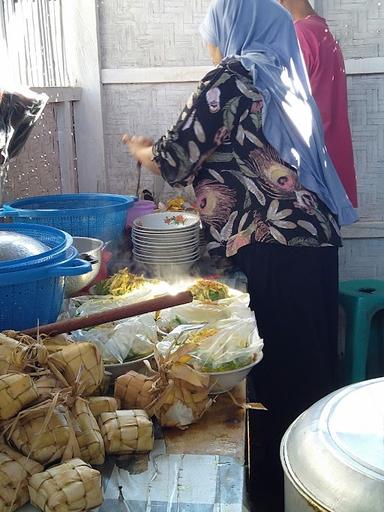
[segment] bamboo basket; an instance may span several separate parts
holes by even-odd
[[[114,396],[120,400],[123,409],[142,409],[146,410],[149,405],[154,399],[153,390],[153,378],[138,373],[134,371],[131,371],[117,378],[115,382]]]
[[[99,424],[105,447],[107,454],[117,454],[146,453],[153,449],[154,442],[153,425],[146,412],[142,410],[120,410],[112,413],[102,413],[99,418]]]
[[[74,436],[72,426],[68,420],[65,407],[49,405],[51,406],[38,406],[22,412],[14,420],[14,424],[7,435],[8,441],[12,443],[20,452],[45,465],[61,459]]]
[[[25,374],[8,374],[0,376],[0,420],[6,420],[11,418],[18,414],[23,408],[34,401],[38,398],[38,392],[31,377]]]
[[[103,501],[101,482],[101,476],[99,472],[79,459],[71,459],[70,461],[51,468],[44,472],[33,475],[29,481],[29,490],[30,500],[32,504],[45,512],[80,512],[92,509],[101,505]]]
[[[76,398],[73,406],[71,409],[71,414],[73,418],[73,426],[80,450],[80,457],[86,462],[96,465],[102,465],[105,460],[105,453],[104,444],[97,421],[93,415],[87,401],[79,397]]]
[[[25,457],[19,453],[4,445],[0,445],[0,512],[13,512],[25,504],[29,501],[28,484],[28,479],[33,475],[40,472],[44,469],[41,465],[34,461]]]
[[[106,396],[101,396],[97,397],[89,397],[88,400],[90,409],[93,415],[97,420],[101,413],[108,412],[116,412],[118,408],[118,403],[116,399],[112,397]]]
[[[74,343],[67,346],[57,353],[50,355],[48,359],[49,365],[52,371],[57,370],[61,373],[70,386],[77,384],[80,386],[82,396],[88,396],[93,394],[96,389],[100,386],[104,378],[104,368],[102,358],[100,353],[96,346],[90,343]]]

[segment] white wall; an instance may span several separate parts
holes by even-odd
[[[363,228],[372,220],[377,230],[366,238],[346,240],[341,253],[340,271],[343,278],[358,278],[375,277],[384,278],[384,208],[384,64],[384,3],[374,0],[316,0],[316,6],[320,14],[327,18],[330,27],[339,41],[346,59],[357,69],[374,69],[376,73],[365,73],[350,76],[348,80],[351,128],[353,136],[355,158],[358,175],[359,210]]]

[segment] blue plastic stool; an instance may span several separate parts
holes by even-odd
[[[358,382],[367,379],[367,368],[370,343],[382,339],[381,333],[378,332],[382,327],[380,322],[373,322],[374,318],[380,311],[384,311],[384,281],[371,279],[369,280],[356,280],[340,282],[339,287],[339,301],[346,315],[345,358],[344,377],[347,384]]]

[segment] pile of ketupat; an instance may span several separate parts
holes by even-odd
[[[96,346],[90,343],[73,343],[63,337],[35,339],[19,333],[9,331],[0,334],[0,433],[2,439],[0,445],[0,512],[13,512],[29,501],[44,512],[85,511],[99,506],[103,500],[100,472],[90,465],[103,465],[106,454],[148,453],[154,446],[153,425],[145,410],[118,410],[119,404],[114,397],[100,396],[104,383],[104,369],[102,359]]]

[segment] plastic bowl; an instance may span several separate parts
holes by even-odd
[[[257,355],[256,360],[248,366],[234,370],[229,371],[225,372],[204,372],[204,375],[209,375],[210,377],[209,385],[210,389],[210,394],[220,394],[229,391],[238,385],[241,381],[245,379],[255,365],[259,363],[263,358],[263,354],[262,352]]]
[[[138,200],[128,211],[126,223],[126,229],[133,227],[133,222],[136,218],[152,213],[155,209],[156,205],[153,201],[145,200]]]

